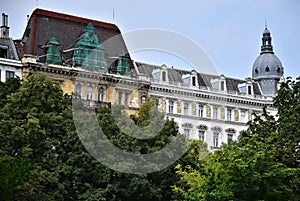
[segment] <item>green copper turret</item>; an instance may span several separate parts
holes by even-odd
[[[52,37],[47,44],[48,48],[46,56],[46,62],[49,64],[62,64],[61,54],[60,49],[59,50],[60,45],[56,38]]]
[[[131,69],[129,54],[124,51],[123,51],[121,52],[120,52],[117,62],[117,74],[127,76],[131,76]]]
[[[104,53],[105,48],[101,45],[97,35],[96,28],[90,23],[89,23],[86,28],[79,41],[76,43],[73,55],[72,62],[73,62],[73,66],[81,66],[90,70],[95,70],[102,67],[107,67],[107,64],[105,56],[105,51]]]

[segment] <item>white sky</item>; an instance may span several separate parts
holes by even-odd
[[[192,0],[188,1],[164,0],[132,0],[120,1],[112,0],[108,1],[94,0],[0,0],[0,12],[5,13],[9,15],[10,36],[14,39],[18,39],[22,37],[26,24],[26,16],[31,14],[34,9],[39,8],[97,20],[115,23],[120,28],[122,32],[127,32],[139,29],[151,28],[155,28],[173,31],[183,35],[197,43],[210,57],[216,65],[218,73],[230,77],[243,79],[246,77],[251,77],[251,71],[254,61],[260,52],[261,41],[262,33],[266,18],[268,27],[271,33],[274,51],[281,61],[285,69],[285,76],[291,76],[294,78],[300,75],[300,0]],[[173,66],[177,68],[188,68],[185,62],[174,56],[159,52],[145,51],[131,55],[134,60],[160,65],[164,63],[168,66]],[[115,17],[113,21],[113,9]]]

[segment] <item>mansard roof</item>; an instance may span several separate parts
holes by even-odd
[[[169,81],[169,82],[178,83],[184,83],[183,76],[186,75],[191,74],[191,71],[181,69],[177,69],[172,67],[167,69]],[[215,80],[220,79],[220,75],[213,75],[201,73],[197,72],[197,76],[198,84],[199,88],[205,87],[209,88],[213,88],[212,84],[212,80]],[[152,75],[153,70],[161,69],[162,67],[163,66],[149,64],[138,62],[136,62],[136,65],[140,74],[145,75],[151,79],[154,79],[153,74]],[[235,78],[225,77],[227,91],[231,91],[233,92],[240,93],[238,86],[240,84],[246,83],[246,80],[237,79]],[[255,95],[262,95],[260,89],[257,82],[252,82],[253,90]]]
[[[111,59],[108,63],[113,62],[114,58],[118,56],[121,51],[128,51],[119,28],[114,24],[70,15],[41,9],[35,9],[28,21],[27,26],[22,37],[22,41],[24,44],[24,54],[30,54],[39,56],[41,63],[45,60],[44,56],[46,52],[44,47],[52,37],[56,38],[60,44],[61,50],[64,52],[63,59],[66,63],[70,62],[73,53],[72,49],[85,31],[86,26],[90,23],[94,25],[101,44],[104,46],[107,57]],[[104,41],[110,40],[109,45]]]
[[[16,48],[14,42],[11,38],[1,38],[0,36],[0,47],[4,49],[7,49],[7,53],[6,58],[9,59],[15,60],[19,60],[19,59]]]

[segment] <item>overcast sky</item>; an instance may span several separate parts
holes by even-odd
[[[219,74],[224,74],[225,76],[243,79],[251,76],[251,71],[254,61],[260,52],[262,32],[264,28],[266,18],[269,31],[270,29],[275,54],[279,57],[285,69],[285,76],[291,76],[294,78],[300,75],[300,0],[188,0],[184,1],[168,0],[153,0],[149,1],[143,0],[110,1],[92,0],[1,0],[0,11],[9,15],[10,36],[14,39],[18,39],[22,37],[26,24],[26,16],[31,14],[34,9],[40,8],[49,10],[92,19],[114,23],[125,33],[139,29],[154,28],[169,30],[181,34],[197,43],[209,56],[213,61]],[[160,52],[145,51],[139,53],[131,54],[134,60],[151,63],[160,65],[164,63],[177,68],[186,68],[186,63],[172,55]]]

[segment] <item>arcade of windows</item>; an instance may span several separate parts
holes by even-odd
[[[94,97],[94,90],[92,86],[88,85],[86,91],[86,100],[95,100]],[[103,87],[99,87],[98,90],[98,96],[96,101],[100,102],[104,102],[104,89]],[[82,98],[82,88],[81,84],[76,84],[75,87],[75,94],[78,98]]]

